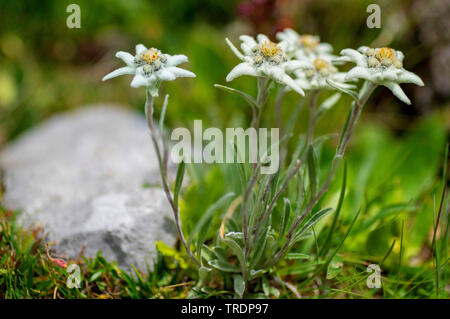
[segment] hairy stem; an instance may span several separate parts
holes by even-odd
[[[248,203],[252,190],[256,183],[259,175],[258,172],[261,164],[257,162],[253,164],[251,176],[244,195],[242,205],[243,231],[244,253],[246,263],[251,251],[251,244],[249,240],[248,229]],[[267,78],[258,78],[257,82],[258,86],[258,91],[257,95],[256,104],[257,118],[253,117],[251,125],[255,130],[259,129],[261,119],[263,111],[263,107],[268,95],[269,87],[271,83]],[[247,276],[246,271],[243,275],[244,282],[247,282]]]
[[[200,263],[194,256],[188,245],[184,236],[182,230],[181,222],[179,214],[179,209],[177,205],[175,205],[168,183],[167,173],[167,169],[168,155],[167,146],[163,140],[163,154],[161,154],[161,150],[157,140],[157,133],[153,123],[152,115],[153,111],[153,105],[154,101],[149,91],[147,89],[146,93],[145,114],[146,114],[147,124],[150,131],[153,144],[155,151],[157,155],[159,165],[163,189],[171,207],[173,212],[177,231],[179,237],[188,255],[193,262],[200,268]]]
[[[376,84],[369,82],[365,82],[360,92],[358,101],[353,101],[347,129],[341,134],[341,142],[336,151],[331,168],[324,183],[317,194],[312,199],[301,215],[291,227],[286,236],[286,241],[282,248],[265,267],[269,267],[273,265],[285,255],[290,247],[295,234],[295,232],[300,225],[309,214],[317,203],[327,191],[336,172],[339,166],[340,160],[344,154],[347,146],[353,134],[356,125],[364,105],[367,101],[369,97],[376,87]]]
[[[271,200],[268,207],[263,216],[259,221],[254,230],[254,240],[256,240],[264,223],[270,215],[274,208],[277,201],[281,195],[287,188],[291,180],[298,172],[302,166],[306,159],[307,149],[309,145],[305,145],[307,146],[298,162],[292,171],[288,174],[283,183],[280,189],[276,192],[274,196]],[[312,141],[312,137],[314,129],[315,121],[315,111],[317,99],[317,91],[313,91],[313,92],[310,98],[310,122],[308,127],[307,138],[308,141]]]

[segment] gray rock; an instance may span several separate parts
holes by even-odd
[[[170,245],[174,244],[176,232],[169,205],[161,188],[157,187],[143,188],[145,184],[160,186],[158,164],[144,118],[137,113],[111,105],[86,107],[56,116],[25,133],[17,140],[4,148],[0,156],[0,166],[3,170],[5,191],[3,203],[7,208],[21,210],[19,220],[26,226],[42,224],[44,230],[48,235],[48,240],[56,242],[55,251],[60,255],[75,259],[85,243],[85,255],[92,258],[100,249],[105,258],[111,261],[116,260],[120,266],[129,269],[131,264],[145,271],[147,261],[151,268],[155,252],[155,241],[160,240]]]

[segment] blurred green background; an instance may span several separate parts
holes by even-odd
[[[223,40],[227,36],[237,43],[238,34],[263,32],[272,36],[285,27],[293,27],[300,33],[320,34],[322,40],[333,44],[336,55],[343,48],[365,45],[390,46],[402,50],[406,56],[404,67],[419,74],[427,85],[421,88],[406,84],[404,89],[413,102],[413,107],[404,105],[393,97],[388,90],[380,88],[365,110],[364,118],[399,133],[415,125],[417,119],[436,112],[448,128],[450,120],[449,105],[450,87],[449,2],[444,0],[400,1],[376,1],[381,7],[382,29],[370,29],[366,26],[367,6],[375,1],[303,0],[169,0],[138,1],[76,0],[81,9],[81,29],[70,29],[66,26],[67,6],[75,1],[3,1],[0,5],[0,93],[1,139],[4,143],[58,111],[80,107],[87,104],[103,102],[119,103],[142,111],[144,93],[129,87],[130,77],[122,77],[102,84],[101,79],[105,74],[122,65],[122,61],[115,58],[114,53],[119,50],[133,52],[136,42],[156,47],[170,54],[186,54],[191,62],[183,66],[197,74],[197,80],[183,79],[164,85],[163,90],[172,95],[168,116],[168,125],[187,125],[200,118],[212,125],[222,126],[234,121],[244,121],[250,114],[245,104],[237,98],[218,91],[213,87],[214,83],[224,83],[226,74],[238,62]],[[340,126],[343,120],[342,113],[348,106],[348,100],[344,100],[328,116],[327,124]],[[252,78],[239,78],[232,85],[246,91],[254,92],[256,88]]]
[[[379,87],[365,108],[349,153],[349,189],[343,211],[343,225],[349,221],[358,207],[366,206],[364,221],[356,228],[353,239],[345,244],[349,250],[376,257],[384,256],[394,238],[398,241],[394,251],[398,253],[401,222],[405,222],[408,246],[405,254],[411,265],[431,260],[429,246],[433,220],[433,208],[440,195],[443,154],[450,126],[450,2],[445,0],[388,1],[296,0],[182,0],[122,1],[100,0],[41,1],[2,1],[0,7],[0,143],[4,144],[57,112],[105,102],[118,103],[143,113],[144,90],[130,88],[131,75],[101,83],[101,77],[123,64],[113,55],[120,50],[134,53],[135,44],[140,43],[158,48],[168,54],[186,54],[190,60],[183,67],[196,73],[197,79],[181,79],[163,85],[161,94],[170,93],[171,97],[166,119],[167,126],[193,126],[193,119],[202,119],[205,126],[228,127],[248,123],[251,114],[247,105],[239,98],[215,89],[213,83],[225,84],[225,76],[238,61],[223,41],[226,36],[236,43],[240,34],[265,33],[273,37],[276,32],[286,27],[292,27],[300,33],[319,34],[322,40],[333,45],[337,55],[344,47],[357,48],[363,45],[390,46],[405,53],[404,67],[418,74],[425,82],[424,88],[408,84],[402,86],[414,105],[401,104],[386,88]],[[186,227],[190,229],[205,207],[227,191],[227,185],[217,182],[225,177],[215,167],[205,173],[205,185],[192,185],[186,194]],[[317,134],[337,132],[344,122],[351,99],[345,97],[320,121]],[[375,2],[381,6],[382,29],[370,29],[366,26],[367,6]],[[66,7],[74,2],[81,6],[81,29],[66,28]],[[247,92],[256,93],[256,83],[253,78],[241,77],[229,85]],[[283,107],[284,117],[288,118],[299,98],[293,93],[289,93]],[[323,149],[322,161],[328,161],[333,149],[331,143]],[[268,127],[276,121],[270,106],[264,124]],[[305,131],[306,117],[302,115],[295,131]],[[339,183],[335,184],[334,194],[328,201],[337,201]]]

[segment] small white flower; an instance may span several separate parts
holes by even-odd
[[[309,66],[306,68],[298,70],[294,72],[295,76],[295,82],[301,87],[305,90],[330,89],[335,89],[326,82],[328,81],[332,82],[336,86],[340,87],[344,89],[351,89],[355,86],[350,84],[345,83],[346,72],[338,72],[337,68],[332,65],[330,61],[320,57],[316,57],[312,62],[309,62]]]
[[[285,51],[288,56],[297,58],[298,60],[306,59],[310,60],[311,58],[319,57],[327,59],[333,59],[338,57],[332,54],[333,48],[330,44],[321,42],[319,36],[310,35],[306,34],[302,35],[298,34],[294,29],[287,28],[282,31],[276,34],[276,38],[280,41],[279,44]]]
[[[147,86],[153,96],[158,96],[158,90],[159,86],[162,81],[172,81],[179,77],[195,77],[195,74],[189,71],[176,67],[178,65],[187,62],[188,58],[184,55],[175,55],[163,54],[160,50],[153,48],[147,49],[143,44],[138,44],[136,47],[136,55],[134,56],[130,53],[121,51],[117,52],[115,56],[123,60],[127,66],[118,69],[106,75],[102,80],[104,81],[125,74],[135,75],[130,85],[135,88],[142,86]]]
[[[415,74],[403,68],[403,62],[404,56],[402,52],[387,47],[379,48],[371,48],[363,46],[357,50],[349,49],[345,49],[340,52],[342,56],[339,61],[350,61],[356,63],[356,66],[349,71],[346,76],[346,80],[364,79],[387,87],[392,91],[394,95],[406,104],[411,104],[409,99],[400,87],[399,83],[413,83],[420,86],[424,85],[423,81]]]
[[[259,34],[256,41],[253,37],[245,35],[240,36],[241,43],[241,47],[243,54],[226,38],[227,43],[231,49],[242,62],[232,69],[225,79],[229,82],[242,75],[248,75],[258,77],[265,77],[270,78],[289,87],[298,93],[304,95],[303,91],[287,73],[289,73],[305,65],[303,61],[289,60],[283,50],[275,43],[271,42],[267,36]]]

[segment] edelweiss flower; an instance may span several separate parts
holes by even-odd
[[[294,29],[287,28],[282,31],[276,34],[276,38],[280,41],[279,45],[284,49],[287,55],[291,57],[295,57],[300,60],[306,58],[314,58],[318,56],[331,60],[338,57],[332,54],[333,48],[330,44],[326,43],[321,43],[319,36],[309,35],[302,35],[298,34]]]
[[[136,47],[136,55],[121,51],[117,52],[115,56],[123,60],[127,65],[108,74],[103,78],[103,81],[122,75],[129,74],[135,75],[130,85],[135,88],[142,86],[146,86],[150,88],[150,91],[153,96],[158,96],[158,90],[159,86],[162,81],[170,81],[174,80],[178,77],[195,77],[195,74],[189,71],[176,67],[178,65],[187,62],[188,58],[184,55],[173,55],[163,54],[160,50],[153,48],[147,49],[143,44],[138,44]]]
[[[420,86],[424,85],[423,81],[415,74],[403,68],[403,62],[404,56],[402,52],[386,47],[375,49],[363,46],[357,50],[349,49],[345,49],[341,51],[341,61],[350,61],[356,63],[357,66],[351,69],[346,76],[346,80],[363,79],[385,86],[390,89],[397,98],[407,104],[411,104],[409,99],[398,84],[403,83],[413,83]]]
[[[317,57],[309,64],[308,68],[298,70],[294,72],[295,76],[296,76],[295,81],[299,86],[306,90],[327,89],[335,89],[326,82],[328,81],[332,82],[336,86],[341,87],[344,89],[350,89],[355,87],[349,84],[345,83],[345,79],[346,73],[342,72],[338,72],[337,68],[324,58]]]
[[[227,43],[238,58],[244,61],[239,64],[227,75],[226,80],[230,81],[242,75],[248,75],[258,77],[266,77],[271,78],[278,82],[286,85],[300,94],[304,95],[303,91],[287,73],[291,72],[305,65],[305,63],[300,61],[289,60],[283,50],[277,44],[270,41],[267,36],[260,34],[257,37],[257,41],[252,37],[245,35],[239,36],[242,42],[241,47],[243,54],[226,38]]]

